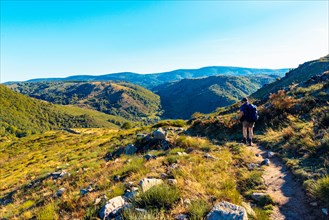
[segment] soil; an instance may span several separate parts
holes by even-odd
[[[310,202],[303,189],[300,182],[297,181],[292,174],[283,163],[277,156],[273,156],[270,160],[270,165],[265,167],[265,171],[263,177],[265,184],[267,187],[266,193],[270,195],[276,204],[274,207],[271,219],[276,220],[316,220],[329,219],[324,216],[321,211],[321,206],[314,207],[310,206]],[[262,161],[267,157],[267,150],[262,147],[258,145],[253,145],[255,146],[250,147],[254,153],[260,155],[257,157],[260,163]]]

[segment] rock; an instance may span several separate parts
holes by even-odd
[[[267,158],[272,158],[275,154],[273,152],[269,151],[267,153]]]
[[[311,206],[316,207],[318,205],[317,202],[311,202],[310,204]]]
[[[252,199],[257,200],[255,201],[259,201],[264,197],[268,195],[265,193],[252,193],[251,195]]]
[[[85,189],[80,189],[80,193],[82,196],[85,195],[90,192],[94,190],[93,189],[91,186],[89,186]]]
[[[257,157],[261,156],[259,154],[255,154],[256,158]]]
[[[177,214],[179,215],[175,216],[175,220],[188,220],[188,215],[184,214]]]
[[[161,128],[159,128],[152,133],[152,134],[155,139],[160,140],[165,140],[166,138],[166,132]]]
[[[328,209],[326,208],[322,208],[322,213],[327,216],[328,216]]]
[[[162,140],[160,143],[160,147],[162,150],[166,150],[170,149],[170,145],[171,146],[169,142],[165,140]]]
[[[66,190],[65,188],[61,188],[56,192],[55,196],[60,197],[63,195]]]
[[[120,157],[120,155],[124,153],[125,149],[126,148],[121,147],[117,149],[112,152],[107,153],[104,158],[107,161],[115,159],[119,157]]]
[[[143,158],[148,161],[148,160],[155,159],[156,159],[156,156],[150,154],[146,154],[146,156],[145,154]]]
[[[212,156],[208,153],[207,153],[203,156],[207,159],[216,159],[216,158]]]
[[[213,207],[213,208],[210,213],[209,212],[206,218],[208,220],[248,220],[247,213],[245,209],[245,208],[236,205],[225,201],[218,203]]]
[[[247,166],[249,170],[253,170],[259,167],[259,165],[254,163],[250,163],[252,164],[248,164]]]
[[[151,187],[162,184],[163,182],[164,181],[160,179],[150,178],[146,178],[142,179],[139,183],[139,184],[143,192],[145,192],[151,188]]]
[[[168,179],[167,181],[169,185],[176,185],[178,183],[176,179]]]
[[[194,151],[194,149],[190,147],[185,150],[187,151],[185,152],[190,153]]]
[[[102,200],[101,198],[96,198],[94,204],[94,205],[98,205]]]
[[[107,203],[103,206],[99,212],[99,217],[104,220],[109,220],[117,217],[120,216],[122,209],[128,206],[128,204],[124,199],[122,196],[117,196],[107,201]]]
[[[58,179],[63,177],[64,176],[70,174],[68,173],[64,170],[62,171],[54,172],[49,175],[53,178],[51,179]]]
[[[128,155],[132,155],[136,153],[137,152],[137,148],[132,144],[131,144],[125,147],[125,154]]]
[[[268,158],[264,159],[264,161],[260,164],[263,165],[269,166],[270,164],[270,160]]]
[[[189,199],[185,199],[183,202],[183,203],[185,206],[189,206],[191,204],[191,200]]]
[[[124,194],[123,196],[127,199],[125,200],[128,200],[129,201],[134,199],[138,194],[138,187],[136,191],[136,189],[134,190],[127,190]]]

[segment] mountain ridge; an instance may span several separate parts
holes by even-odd
[[[131,72],[125,72],[113,73],[101,75],[75,75],[62,78],[58,77],[50,78],[39,78],[27,80],[26,82],[56,81],[101,81],[118,80],[125,81],[142,86],[146,88],[151,89],[156,86],[166,82],[174,81],[179,80],[186,78],[195,78],[211,76],[216,75],[254,75],[258,74],[273,75],[283,76],[289,69],[285,68],[280,69],[258,68],[232,67],[233,66],[209,66],[196,69],[179,69],[171,71],[165,72],[156,73],[142,74]],[[16,83],[14,82],[8,82],[5,84]]]

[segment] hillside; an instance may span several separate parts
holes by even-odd
[[[267,97],[271,93],[276,93],[278,90],[287,88],[291,85],[295,83],[299,83],[309,79],[314,76],[321,74],[325,71],[329,71],[329,53],[328,55],[313,61],[309,61],[304,63],[304,64],[299,65],[299,67],[295,69],[293,69],[286,73],[285,77],[283,77],[278,81],[272,83],[265,86],[253,94],[251,96],[257,99],[263,99]]]
[[[255,132],[256,134],[256,141],[268,151],[273,151],[290,171],[307,193],[309,204],[313,204],[315,210],[319,210],[319,207],[324,207],[323,210],[329,207],[329,177],[328,179],[329,171],[328,166],[329,158],[329,70],[311,77],[298,84],[290,85],[289,91],[281,90],[266,97],[264,97],[267,101],[255,103],[263,103],[258,106],[260,115],[260,119],[256,124]],[[204,136],[222,143],[241,139],[241,124],[236,118],[239,108],[239,102],[227,108],[222,108],[217,111],[207,115],[199,115],[195,120],[191,121],[192,125],[188,131],[188,133],[194,136]],[[296,74],[300,73],[302,76],[304,72],[296,70]]]
[[[155,93],[161,97],[161,104],[164,111],[164,117],[169,118],[181,118],[186,119],[190,118],[192,114],[196,112],[209,113],[219,107],[228,106],[238,101],[242,98],[254,92],[263,85],[274,81],[278,77],[274,75],[258,75],[254,76],[239,77],[235,76],[215,76],[198,79],[186,79],[175,82],[160,85],[154,88]]]
[[[263,75],[275,75],[282,76],[290,69],[263,69],[249,68],[237,67],[215,66],[210,67],[205,67],[198,69],[183,69],[160,73],[142,74],[128,72],[107,74],[103,75],[96,76],[88,75],[82,75],[72,76],[64,78],[48,78],[32,79],[27,82],[53,81],[107,81],[111,80],[116,81],[125,81],[142,86],[146,88],[151,89],[156,86],[168,82],[175,81],[188,78],[195,78],[211,76],[218,75],[225,75],[242,76],[262,74]]]
[[[69,105],[75,105],[81,107],[92,109],[108,114],[122,117],[126,119],[138,121],[146,120],[153,120],[159,117],[160,111],[160,98],[148,90],[133,84],[122,82],[39,82],[37,83],[20,83],[8,85],[9,87],[15,91],[25,94],[35,98],[45,100],[56,104]]]
[[[4,137],[12,135],[19,137],[22,137],[30,134],[43,132],[52,129],[57,129],[79,127],[110,127],[114,128],[118,126],[105,120],[102,125],[100,119],[96,120],[94,116],[97,116],[97,114],[92,115],[88,114],[83,110],[79,113],[72,114],[64,108],[43,101],[37,100],[15,92],[0,84],[0,101],[1,105],[0,112],[0,128],[1,126],[0,137],[4,138]]]

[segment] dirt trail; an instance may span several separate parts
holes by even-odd
[[[275,206],[272,214],[270,219],[277,220],[318,220],[325,219],[321,212],[321,207],[311,207],[307,198],[301,187],[300,183],[296,182],[293,176],[287,169],[280,159],[274,156],[275,157],[270,158],[270,166],[265,166],[265,172],[263,178],[267,187],[267,193],[273,198],[274,202],[279,205]],[[261,147],[262,146],[256,146],[250,147],[253,152],[260,155],[258,158],[259,162],[263,161],[263,159],[267,157],[267,150]]]

